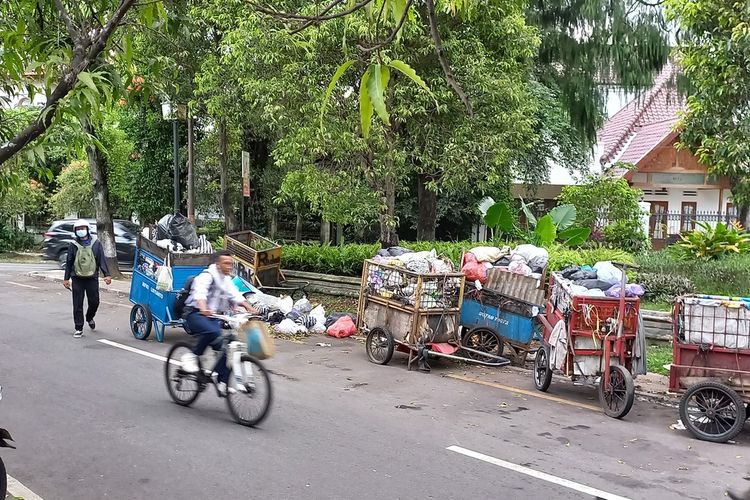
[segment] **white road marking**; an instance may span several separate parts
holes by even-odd
[[[24,284],[11,281],[7,281],[8,284],[10,284],[22,287],[34,289],[39,289],[40,287]]]
[[[561,486],[589,495],[591,495],[598,499],[607,500],[630,500],[626,497],[620,496],[600,490],[578,483],[519,465],[457,446],[448,446],[447,450],[454,452],[492,464],[513,471]]]
[[[131,352],[145,356],[154,359],[161,361],[165,361],[168,359],[166,357],[149,352],[122,344],[105,339],[98,339],[97,341],[110,346]]]
[[[7,489],[11,496],[16,497],[22,498],[24,500],[44,500],[40,496],[36,494],[17,480],[11,476],[7,474]]]

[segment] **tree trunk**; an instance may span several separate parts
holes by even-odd
[[[750,228],[750,205],[746,204],[742,204],[738,206],[738,219],[742,224],[744,228]]]
[[[187,173],[187,207],[188,219],[191,224],[195,224],[194,182],[194,129],[192,116],[189,115],[187,124],[188,148]]]
[[[396,229],[395,204],[395,182],[390,174],[383,181],[383,188],[382,195],[383,207],[379,216],[380,228],[380,241],[383,248],[395,246],[399,245],[399,238]]]
[[[271,240],[275,240],[278,224],[278,214],[276,210],[272,211],[270,226],[269,237]]]
[[[301,214],[297,213],[296,217],[295,238],[295,242],[300,243],[302,240],[303,219]]]
[[[435,241],[437,218],[437,193],[427,188],[428,183],[434,179],[430,176],[425,174],[418,174],[418,210],[417,241]]]
[[[93,186],[94,203],[96,211],[97,237],[101,243],[112,278],[119,279],[124,278],[119,268],[114,232],[113,219],[109,202],[109,192],[107,178],[107,170],[106,161],[101,152],[94,144],[88,144],[87,149],[87,154]],[[82,120],[81,123],[84,130],[94,138],[98,135],[88,121]]]
[[[223,119],[218,122],[219,157],[220,177],[220,192],[221,204],[224,217],[225,229],[227,233],[236,232],[238,225],[237,219],[231,204],[229,187],[228,154],[228,141],[225,121]]]
[[[336,226],[336,244],[339,245],[343,245],[344,241],[344,228],[343,224],[337,223]]]
[[[321,244],[326,244],[330,243],[331,239],[331,223],[325,219],[321,219],[321,231],[320,236]]]

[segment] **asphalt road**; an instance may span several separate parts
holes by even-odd
[[[305,343],[277,342],[278,355],[266,363],[274,372],[275,403],[269,418],[255,430],[234,424],[223,401],[208,391],[189,409],[171,403],[163,381],[163,362],[99,342],[101,338],[157,354],[165,354],[171,342],[187,337],[178,330],[168,331],[166,344],[134,340],[127,329],[129,303],[105,293],[96,332],[72,339],[70,293],[53,284],[18,275],[1,277],[0,381],[5,395],[0,403],[0,426],[11,430],[19,449],[2,452],[9,474],[45,499],[105,499],[265,498],[274,499],[521,498],[702,499],[724,498],[725,488],[750,484],[741,478],[750,467],[750,432],[744,432],[735,444],[716,445],[693,440],[686,432],[668,429],[677,419],[677,409],[639,400],[624,421],[614,421],[596,410],[595,391],[556,380],[549,393],[562,401],[537,398],[529,375],[507,370],[492,372],[448,364],[437,366],[430,375],[405,370],[405,357],[397,354],[389,367],[368,363],[361,342],[317,337]],[[519,390],[498,389],[451,378],[456,375],[491,379]],[[317,342],[331,343],[332,347],[316,347]]]

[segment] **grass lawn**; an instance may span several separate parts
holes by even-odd
[[[647,364],[649,372],[656,373],[663,375],[669,375],[669,370],[663,366],[672,363],[672,348],[671,344],[665,343],[653,343],[647,346]]]
[[[672,304],[665,302],[653,302],[642,300],[640,306],[642,310],[647,310],[665,312],[672,312]]]

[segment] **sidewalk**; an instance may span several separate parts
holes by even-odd
[[[106,285],[100,277],[100,292],[114,293],[121,297],[125,297],[129,296],[131,284],[131,273],[126,273],[124,279],[112,281],[111,285]],[[28,275],[37,279],[63,284],[64,278],[64,270],[48,270],[46,271],[36,271],[28,273]]]

